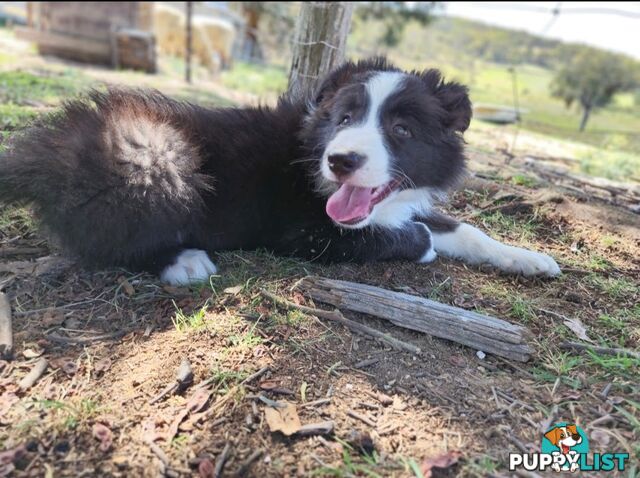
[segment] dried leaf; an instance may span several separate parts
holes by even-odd
[[[100,373],[98,372],[103,372],[107,371],[111,367],[112,363],[111,359],[107,357],[97,361],[94,365],[94,371]]]
[[[577,337],[588,342],[593,343],[593,340],[588,337],[586,333],[586,328],[582,322],[577,318],[569,319],[564,320],[564,325],[576,334]]]
[[[455,450],[451,450],[434,457],[427,458],[422,462],[421,469],[424,478],[432,478],[432,471],[434,468],[445,469],[450,467],[457,463],[462,454],[460,451]]]
[[[188,416],[190,410],[186,409],[180,412],[176,417],[170,426],[166,434],[165,440],[170,442],[178,433],[180,425],[184,419]]]
[[[610,443],[611,438],[610,434],[601,429],[593,429],[589,434],[589,440],[599,443],[601,447],[606,449]]]
[[[61,369],[68,375],[74,375],[76,374],[78,370],[78,366],[74,361],[70,360],[66,361],[65,360],[61,366]]]
[[[198,471],[200,478],[213,478],[215,473],[215,469],[214,465],[211,460],[207,459],[203,459],[198,466]]]
[[[224,289],[223,292],[227,294],[233,295],[237,295],[238,294],[243,290],[243,286],[241,285],[236,285],[238,286],[229,287]]]
[[[299,431],[302,426],[294,404],[286,402],[280,402],[284,407],[280,408],[265,407],[265,418],[268,426],[271,432],[281,431],[284,435],[289,436]]]
[[[131,296],[135,294],[135,289],[127,279],[123,277],[121,277],[117,280],[124,291],[126,295]]]
[[[22,350],[23,356],[28,359],[36,358],[42,355],[43,351],[42,350],[38,350],[28,349],[30,348]]]
[[[259,383],[260,390],[261,389],[262,390],[269,391],[277,388],[281,386],[281,381],[279,380],[264,380]]]
[[[107,452],[111,447],[113,440],[112,432],[108,427],[101,423],[94,424],[92,432],[94,437],[101,442],[99,448],[102,452]]]
[[[22,457],[26,451],[25,445],[20,445],[14,448],[0,452],[0,465],[6,465],[12,463]]]
[[[203,388],[198,390],[192,395],[187,403],[187,408],[190,413],[198,413],[204,409],[211,395],[211,391]]]

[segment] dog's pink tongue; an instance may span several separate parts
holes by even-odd
[[[340,188],[333,194],[329,198],[326,205],[326,212],[334,221],[346,223],[350,221],[368,216],[371,210],[371,202],[373,197],[371,188],[365,188],[342,184]]]

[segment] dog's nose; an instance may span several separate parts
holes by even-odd
[[[366,159],[366,157],[353,152],[341,154],[333,154],[328,156],[329,169],[338,177],[343,177],[351,174],[363,165]]]

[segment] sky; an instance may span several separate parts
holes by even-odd
[[[462,17],[512,29],[522,30],[552,38],[570,42],[584,43],[605,49],[627,54],[640,60],[640,2],[444,2],[444,14],[458,17]],[[557,6],[561,12],[555,18],[552,12]]]

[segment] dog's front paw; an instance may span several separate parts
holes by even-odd
[[[516,247],[508,246],[495,258],[495,265],[501,270],[508,273],[521,274],[525,276],[533,276],[556,277],[562,272],[554,259],[548,255]]]
[[[422,241],[426,249],[426,250],[417,261],[419,263],[429,263],[433,262],[437,258],[437,254],[434,247],[433,237],[430,230],[424,223],[418,222],[413,222],[417,226],[424,229],[424,236]]]
[[[162,281],[174,285],[187,285],[193,283],[203,282],[209,279],[210,276],[216,274],[217,270],[216,267],[210,259],[205,251],[197,249],[184,249],[176,258],[174,263],[163,270],[160,277]]]

